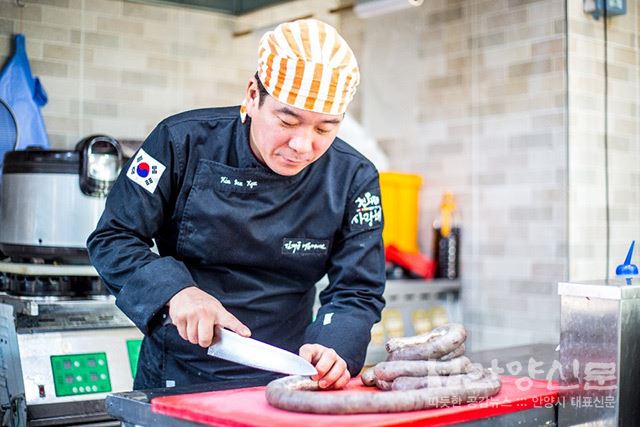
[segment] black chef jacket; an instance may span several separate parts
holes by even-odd
[[[242,124],[238,107],[193,110],[163,120],[152,132],[136,155],[128,162],[109,193],[103,215],[87,242],[90,258],[109,290],[116,296],[116,304],[145,335],[140,356],[135,389],[264,376],[266,383],[273,375],[208,356],[206,349],[181,339],[174,325],[164,321],[167,301],[181,289],[195,285],[220,300],[224,307],[252,330],[252,337],[296,353],[303,343],[317,343],[334,349],[347,363],[350,373],[355,376],[363,365],[372,325],[379,320],[384,303],[384,258],[381,232],[383,227],[378,172],[368,160],[340,139],[336,139],[325,154],[298,174],[290,177],[276,174],[256,160],[249,146],[250,120]],[[312,315],[316,283],[327,273],[330,284],[320,295],[321,306],[314,321]],[[159,255],[150,250],[155,239]]]

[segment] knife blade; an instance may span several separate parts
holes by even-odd
[[[208,355],[229,361],[260,369],[292,375],[299,375],[312,376],[317,374],[315,367],[301,357],[293,353],[251,338],[243,337],[231,331],[224,329],[216,328],[213,343],[208,349]]]

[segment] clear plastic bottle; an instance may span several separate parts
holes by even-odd
[[[460,228],[459,221],[453,194],[449,192],[445,192],[440,207],[440,215],[434,222],[433,227],[434,233],[433,258],[437,264],[435,278],[456,279],[459,277]]]
[[[449,318],[448,313],[445,307],[441,305],[437,305],[430,309],[430,318],[433,329],[439,327],[449,323]]]
[[[418,308],[412,312],[412,323],[415,335],[418,335],[430,332],[433,328],[431,322],[430,314],[429,311],[423,308]]]
[[[382,322],[377,322],[379,323],[374,324],[371,330],[371,339],[370,344],[373,345],[380,346],[385,344],[385,334],[384,327]]]
[[[387,338],[401,337],[405,336],[404,328],[404,324],[401,311],[396,308],[385,308],[382,313],[382,321],[384,328],[385,334]]]

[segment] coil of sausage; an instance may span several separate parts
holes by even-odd
[[[290,411],[328,414],[380,413],[410,411],[449,406],[451,402],[464,403],[477,402],[499,393],[501,382],[497,375],[473,363],[464,355],[465,349],[464,345],[467,335],[465,327],[459,324],[446,324],[426,334],[411,337],[393,338],[387,342],[388,360],[363,371],[361,378],[363,385],[376,387],[385,392],[377,393],[343,392],[339,393],[323,393],[317,383],[308,377],[291,376],[272,381],[267,387],[266,398],[272,406]]]

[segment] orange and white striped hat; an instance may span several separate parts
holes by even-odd
[[[355,92],[360,79],[357,61],[351,49],[346,42],[333,27],[321,21],[313,19],[304,19],[278,25],[273,31],[269,31],[262,37],[259,46],[258,75],[267,92],[279,101],[291,106],[310,111],[336,115],[344,113]]]

